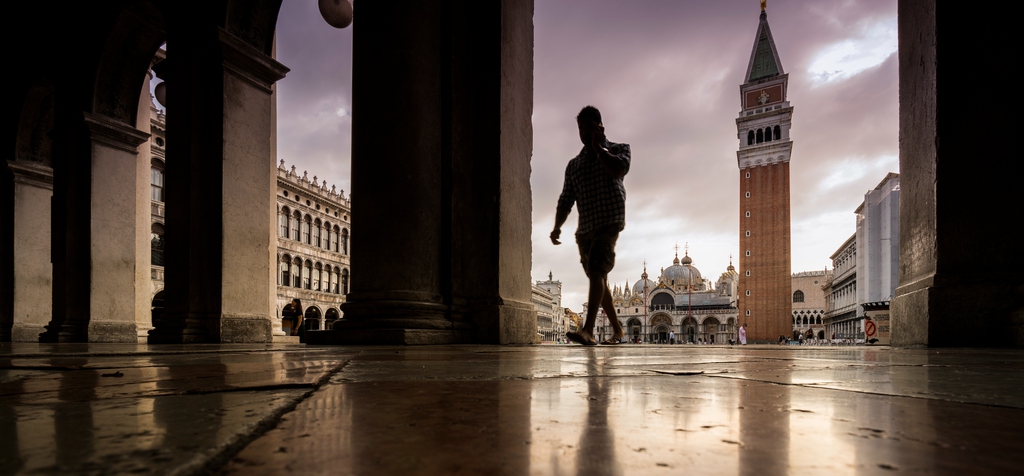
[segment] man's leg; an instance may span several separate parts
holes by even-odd
[[[589,278],[588,304],[586,318],[582,331],[593,339],[594,329],[596,322],[596,315],[602,304],[604,295],[610,296],[610,292],[606,294],[605,276],[591,272]]]
[[[612,338],[616,340],[622,340],[624,336],[624,332],[622,327],[617,318],[614,306],[612,294],[608,287],[606,278],[602,279],[603,293],[603,298],[601,303],[605,311],[613,330]]]

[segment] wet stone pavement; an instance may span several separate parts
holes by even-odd
[[[1008,350],[761,346],[533,346],[311,347],[289,344],[160,346],[103,344],[0,344],[0,474],[395,474],[612,475],[651,474],[1021,474],[1018,456],[1024,445],[1024,351]]]

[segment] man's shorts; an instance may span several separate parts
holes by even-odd
[[[614,225],[599,228],[583,235],[577,235],[576,239],[581,257],[581,263],[588,278],[602,276],[606,276],[614,268],[615,254],[614,248],[619,234],[619,227]]]

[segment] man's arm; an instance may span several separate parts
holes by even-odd
[[[628,145],[623,144],[624,146],[623,150],[618,153],[613,153],[602,145],[607,141],[602,127],[598,132],[593,135],[593,140],[592,147],[606,171],[615,179],[621,179],[628,173],[630,158],[630,151]]]
[[[561,230],[561,227],[567,219],[571,209],[556,208],[555,224],[553,230],[550,235],[550,239],[554,245],[558,245],[562,243],[559,240]]]

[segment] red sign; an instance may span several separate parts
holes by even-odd
[[[865,322],[865,332],[868,337],[871,337],[875,335],[876,331],[876,325],[873,321],[869,320]]]

